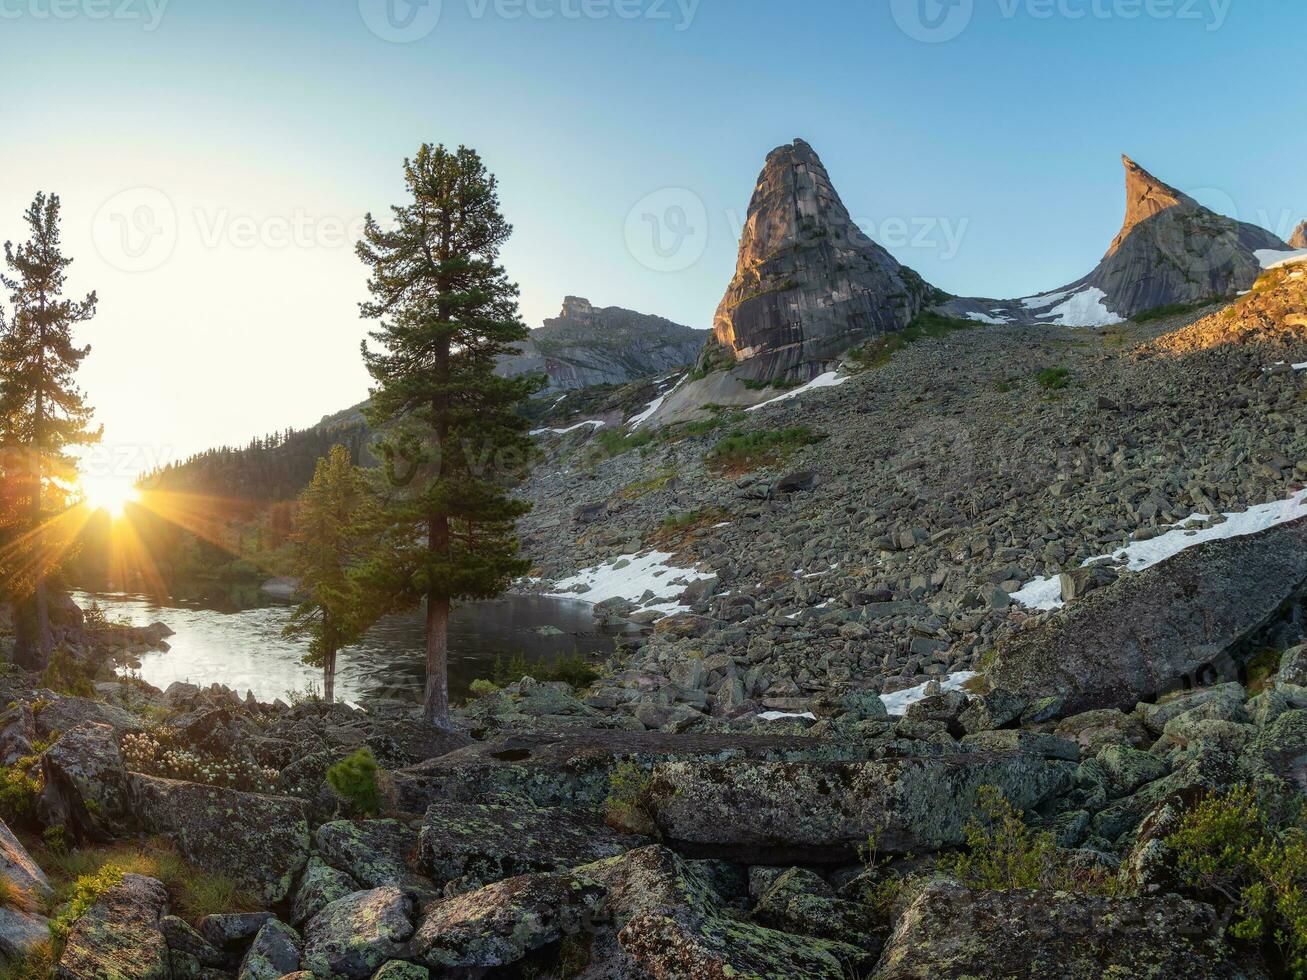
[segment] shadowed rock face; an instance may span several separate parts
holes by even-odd
[[[1213,213],[1192,198],[1161,181],[1125,156],[1127,212],[1123,226],[1098,266],[1088,276],[1054,291],[1019,300],[955,299],[941,308],[948,314],[998,322],[1024,323],[1045,322],[1092,326],[1124,320],[1160,307],[1228,297],[1251,287],[1263,270],[1255,253],[1260,250],[1286,251],[1291,247],[1264,229]]]
[[[1233,659],[1243,645],[1274,618],[1284,604],[1307,587],[1307,518],[1255,534],[1203,544],[1088,595],[1036,628],[1020,632],[996,649],[995,661],[985,673],[992,686],[1032,701],[1060,696],[1063,716],[1101,708],[1131,709],[1139,701],[1152,701],[1165,692],[1208,682],[1215,676],[1234,674],[1239,664]]]
[[[1307,249],[1307,221],[1303,221],[1297,228],[1289,241],[1289,245],[1295,249]]]
[[[558,318],[548,319],[520,347],[522,354],[501,359],[497,372],[506,376],[541,372],[549,378],[548,391],[572,390],[598,384],[618,384],[683,368],[694,362],[707,336],[707,331],[691,329],[662,318],[616,307],[596,308],[586,299],[568,296]]]
[[[782,377],[803,381],[822,372],[828,363],[854,344],[878,334],[900,330],[912,320],[933,290],[857,227],[834,188],[821,160],[806,142],[799,140],[770,152],[750,204],[740,246],[737,269],[714,318],[714,340],[747,378],[768,380]]]

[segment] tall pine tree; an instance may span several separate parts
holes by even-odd
[[[380,610],[361,576],[375,548],[377,529],[377,505],[363,472],[353,465],[348,450],[338,445],[318,462],[313,480],[299,498],[291,539],[292,574],[298,578],[303,599],[283,632],[288,636],[308,636],[310,646],[304,662],[323,668],[323,697],[328,704],[333,702],[337,653],[341,648],[358,642],[377,619]]]
[[[26,517],[29,546],[35,551],[32,560],[22,562],[23,574],[11,576],[5,586],[19,611],[15,659],[29,668],[42,669],[52,653],[45,578],[58,557],[58,548],[43,535],[49,514],[45,500],[55,480],[70,484],[77,470],[68,448],[98,442],[101,430],[90,429],[91,412],[73,378],[91,348],[74,344],[73,329],[95,316],[97,300],[94,292],[78,302],[62,297],[71,260],[62,254],[59,229],[60,201],[57,195],[38,193],[24,216],[31,237],[22,245],[4,244],[8,274],[0,277],[11,293],[12,315],[0,339],[0,412],[9,464],[22,467],[17,482]]]
[[[499,251],[512,231],[500,212],[495,180],[472,149],[425,145],[404,166],[409,201],[393,208],[393,227],[385,229],[369,215],[357,253],[370,268],[370,301],[360,305],[363,316],[380,320],[380,329],[370,334],[378,350],[363,344],[364,361],[375,382],[367,415],[373,429],[387,433],[378,448],[393,495],[389,546],[375,568],[379,582],[404,602],[426,601],[427,676],[424,717],[430,724],[448,728],[447,638],[451,601],[492,598],[529,567],[518,555],[516,520],[530,509],[507,492],[530,458],[529,426],[517,409],[544,381],[537,377],[502,378],[494,374],[496,360],[529,335],[518,314],[517,289],[498,262]]]

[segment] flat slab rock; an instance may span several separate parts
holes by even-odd
[[[1063,697],[1062,717],[1102,707],[1131,711],[1138,701],[1155,702],[1161,694],[1202,681],[1210,664],[1232,669],[1222,658],[1269,622],[1286,600],[1307,584],[1307,518],[1249,536],[1206,543],[1087,595],[1041,626],[1017,634],[997,647],[995,661],[985,673],[992,686],[1035,701],[1047,697]]]
[[[422,872],[439,884],[465,877],[481,882],[490,882],[531,872],[564,869],[610,857],[647,843],[643,838],[621,835],[607,828],[592,812],[575,809],[445,803],[429,806],[420,832],[419,861]]]
[[[766,864],[852,861],[871,835],[878,835],[878,847],[885,853],[923,852],[963,842],[966,823],[975,814],[979,788],[997,785],[1016,808],[1027,811],[1069,787],[1074,765],[1020,753],[970,753],[861,763],[678,762],[655,765],[647,793],[653,818],[666,839],[677,843],[678,848]]]
[[[149,832],[166,835],[187,859],[206,870],[227,875],[259,893],[269,903],[286,900],[297,875],[307,862],[310,846],[307,815],[304,802],[294,798],[253,794],[132,773],[129,777],[131,801],[138,819]]]
[[[432,804],[447,801],[478,803],[502,794],[528,799],[538,806],[575,806],[599,808],[608,794],[610,772],[623,762],[634,761],[646,765],[673,759],[753,759],[779,761],[861,761],[873,756],[874,746],[794,736],[681,734],[583,730],[560,735],[532,734],[476,744],[393,774],[401,808],[420,813]]]
[[[1099,980],[1104,977],[1200,977],[1206,980],[1261,980],[1261,971],[1236,966],[1223,943],[1209,938],[1216,928],[1216,916],[1211,907],[1174,897],[1154,899],[1109,899],[1063,893],[1027,891],[973,891],[946,879],[929,884],[903,914],[883,953],[872,980],[933,980],[944,977],[965,977],[981,980],[1020,977],[1030,980]]]

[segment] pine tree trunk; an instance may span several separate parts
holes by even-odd
[[[428,597],[426,622],[427,638],[427,670],[424,709],[424,722],[447,731],[450,727],[449,713],[447,668],[448,660],[448,623],[450,611],[450,599],[432,595]]]
[[[334,704],[334,686],[336,667],[336,651],[325,654],[323,664],[324,674],[323,697],[327,704]]]

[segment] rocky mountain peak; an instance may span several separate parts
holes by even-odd
[[[566,296],[563,301],[562,308],[558,319],[584,319],[594,313],[595,309],[588,299],[574,296]]]
[[[917,314],[930,290],[917,274],[902,266],[857,226],[838,194],[821,159],[807,142],[799,139],[771,151],[758,178],[741,238],[736,272],[714,317],[715,341],[752,377],[769,380],[786,376],[800,381],[821,372],[827,363],[861,339],[902,328]]]
[[[1126,172],[1126,191],[1127,209],[1123,226],[1107,253],[1109,257],[1115,254],[1137,226],[1160,213],[1178,207],[1197,210],[1201,207],[1195,200],[1160,180],[1124,154],[1122,159]]]
[[[1289,242],[1290,246],[1295,249],[1307,249],[1307,221],[1304,221],[1298,226]]]

